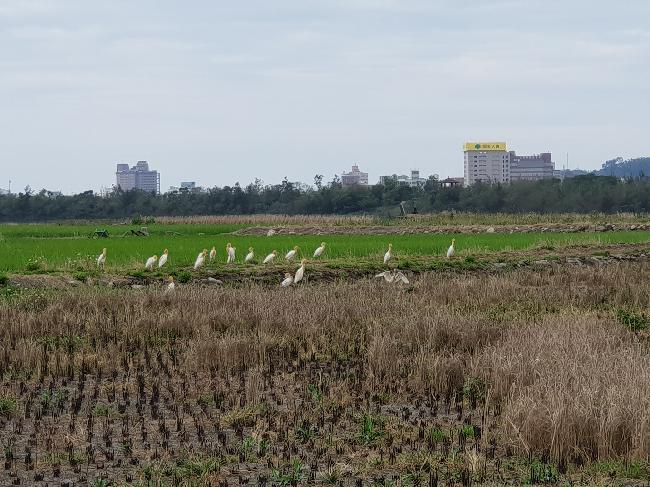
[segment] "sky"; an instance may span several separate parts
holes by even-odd
[[[593,170],[609,158],[650,156],[650,1],[646,0],[307,0],[195,1],[143,0],[0,0],[0,188],[6,188],[11,178],[13,191],[45,188],[70,193],[113,186],[116,164],[146,160],[161,173],[162,190],[188,180],[206,186],[245,185],[257,178],[273,185],[285,178],[312,184],[315,173],[327,180],[357,164],[376,182],[380,175],[420,170],[421,175],[462,176],[464,141],[507,141],[509,149],[525,154],[551,151],[557,168],[566,165]]]

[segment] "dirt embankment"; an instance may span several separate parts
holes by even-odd
[[[650,231],[650,224],[630,224],[624,223],[586,224],[541,224],[519,225],[496,225],[492,226],[484,225],[433,226],[429,225],[394,225],[378,226],[362,225],[340,226],[332,225],[312,226],[259,226],[249,227],[235,231],[233,235],[267,235],[270,231],[275,235],[397,235],[420,234],[446,234],[513,233],[535,233],[539,232],[560,233],[595,232],[624,231]]]

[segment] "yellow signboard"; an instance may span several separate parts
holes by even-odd
[[[506,151],[506,142],[468,142],[464,144],[464,151]]]

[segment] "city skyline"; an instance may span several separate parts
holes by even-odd
[[[357,163],[373,178],[418,167],[423,175],[460,176],[463,171],[462,143],[467,140],[506,140],[522,154],[553,152],[557,168],[564,166],[567,152],[571,168],[596,169],[608,159],[648,156],[650,77],[645,62],[650,56],[649,2],[635,0],[615,5],[610,2],[541,0],[429,1],[357,0],[306,3],[293,0],[248,3],[198,2],[193,9],[161,2],[46,2],[39,0],[6,0],[0,4],[0,93],[3,109],[0,115],[0,187],[11,179],[14,193],[29,186],[72,193],[111,185],[115,163],[147,159],[163,176],[163,188],[190,178],[206,186],[245,185],[257,177],[270,184],[289,178],[311,184],[316,173],[328,180]]]
[[[320,181],[324,186],[336,178],[345,186],[351,186],[355,184],[345,184],[345,176],[350,174],[349,168],[334,172],[328,177],[322,173],[317,172],[308,180],[293,179],[287,176],[283,176],[276,180],[266,181],[256,177],[249,180],[237,180],[232,183],[212,183],[208,181],[189,181],[193,177],[187,177],[181,181],[174,181],[161,183],[162,173],[156,168],[148,168],[149,161],[135,159],[131,164],[121,162],[112,165],[119,170],[111,173],[112,182],[100,185],[99,189],[89,188],[79,191],[64,192],[57,188],[47,187],[38,188],[28,183],[22,187],[17,187],[14,181],[10,179],[10,186],[4,187],[0,184],[0,194],[17,194],[23,192],[28,185],[32,192],[47,190],[52,193],[69,194],[76,194],[89,190],[103,194],[124,185],[120,180],[120,170],[132,173],[126,188],[122,187],[122,190],[140,189],[149,190],[148,184],[155,185],[157,193],[161,194],[171,191],[177,191],[181,187],[190,187],[204,190],[216,187],[231,187],[237,184],[244,187],[259,180],[263,186],[280,184],[286,178],[293,183],[305,187],[315,187],[315,176],[321,176]],[[447,179],[467,179],[467,168],[461,168],[459,174],[442,175],[432,172],[422,171],[416,166],[402,167],[395,166],[384,174],[375,174],[362,171],[366,176],[367,181],[366,185],[382,185],[384,179],[406,180],[417,174],[416,179],[420,178],[421,185],[430,177],[435,177],[441,182]],[[589,172],[601,169],[602,164],[595,168],[587,169],[567,166],[566,163],[556,163],[551,152],[538,152],[534,154],[518,154],[514,151],[504,151],[517,160],[526,159],[542,162],[545,157],[549,158],[548,163],[553,165],[555,173],[566,170],[575,171]],[[143,183],[147,188],[139,187],[135,180],[135,174],[136,166],[144,165],[144,170],[155,174],[155,180],[148,181]],[[351,164],[353,170],[366,169],[355,162]],[[466,158],[468,146],[475,143],[463,143]],[[518,177],[512,181],[530,178]],[[506,180],[497,182],[510,183]]]

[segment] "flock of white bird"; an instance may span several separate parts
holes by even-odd
[[[308,260],[303,258],[300,266],[293,275],[285,272],[284,278],[281,282],[281,287],[287,287],[297,284],[303,280],[305,273],[305,266]],[[395,270],[387,270],[375,276],[377,278],[382,278],[389,283],[400,283],[409,284],[408,280],[402,272]],[[160,257],[153,255],[147,259],[144,266],[146,270],[153,270],[157,262],[157,267],[162,268],[169,260],[169,250],[165,248],[163,253]],[[207,258],[211,262],[215,260],[217,256],[216,248],[212,247],[210,251],[203,249],[198,255],[193,266],[194,270],[200,269],[205,263]],[[236,262],[236,248],[230,243],[226,244],[226,263],[230,264]],[[288,262],[293,261],[301,249],[298,245],[285,254],[284,260]],[[102,252],[96,259],[98,267],[105,268],[107,257],[107,249],[103,248]],[[278,252],[274,250],[264,258],[262,264],[270,264],[276,259]],[[326,248],[326,243],[322,242],[320,246],[313,252],[313,258],[318,258],[323,254]],[[384,255],[383,261],[386,265],[393,257],[392,244],[389,244],[388,249]],[[249,247],[243,263],[251,263],[255,256],[253,247]],[[446,253],[448,259],[455,255],[455,239],[453,239]],[[175,281],[173,276],[168,276],[167,291],[173,291],[175,287]]]

